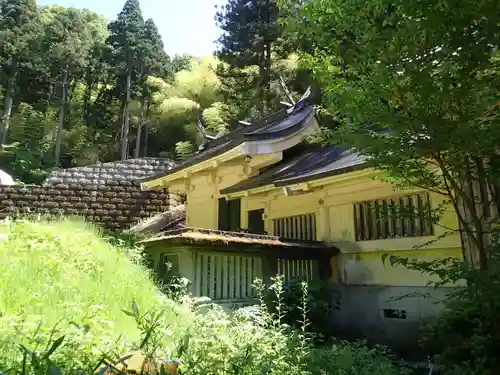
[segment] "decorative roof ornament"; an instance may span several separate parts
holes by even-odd
[[[198,118],[196,124],[198,130],[202,135],[204,139],[208,140],[212,140],[216,139],[216,136],[213,136],[209,135],[204,126],[200,118]]]
[[[289,102],[280,102],[288,107],[286,110],[287,115],[290,115],[296,111],[300,111],[306,104],[306,99],[312,94],[311,87],[309,86],[299,100],[295,101],[290,91],[289,91],[283,78],[280,75],[280,83],[283,89],[289,100]],[[227,134],[227,130],[223,129],[216,134],[215,136],[209,135],[203,123],[203,119],[199,116],[197,119],[196,124],[198,130],[204,138],[202,144],[198,147],[197,154],[201,153],[209,147],[210,142],[214,141]],[[253,125],[255,123],[246,121],[238,120],[237,122],[245,127]]]
[[[214,140],[219,138],[226,133],[226,129],[223,129],[220,131],[214,136],[209,135],[200,118],[198,118],[196,124],[197,128],[202,135],[204,139],[210,140]]]
[[[218,132],[215,136],[209,135],[200,118],[198,117],[196,124],[198,131],[200,132],[204,139],[203,143],[198,147],[198,153],[204,150],[207,146],[209,142],[217,139],[221,137],[226,134],[226,129],[223,129]]]
[[[291,106],[295,105],[295,102],[293,97],[288,89],[284,80],[282,76],[281,75],[279,76],[280,80],[280,84],[282,87],[286,95],[290,101],[291,102]]]

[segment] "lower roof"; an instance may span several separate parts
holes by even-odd
[[[242,247],[246,249],[254,248],[273,248],[286,250],[293,256],[293,250],[316,250],[310,253],[311,258],[322,255],[333,255],[340,250],[322,241],[311,241],[287,239],[276,236],[255,234],[243,232],[236,232],[197,228],[187,228],[172,230],[156,234],[154,237],[148,238],[138,242],[145,245],[154,243],[163,242],[175,245],[183,245],[210,246],[222,247],[231,249],[233,247]]]
[[[327,177],[334,174],[344,173],[351,170],[364,167],[366,161],[364,158],[353,151],[339,148],[334,146],[326,147],[315,145],[302,144],[293,149],[286,155],[284,155],[283,160],[265,169],[258,175],[242,181],[234,185],[221,190],[220,194],[229,194],[270,185],[279,186],[285,186],[316,179]]]

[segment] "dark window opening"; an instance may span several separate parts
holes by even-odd
[[[218,202],[218,229],[226,231],[239,231],[241,224],[240,225],[241,216],[241,203],[240,199],[227,200],[224,198],[220,198]]]
[[[167,280],[169,276],[177,276],[179,273],[179,255],[173,254],[168,255],[163,252],[160,256],[157,268],[157,272],[158,276],[161,280]]]
[[[383,309],[384,318],[393,319],[407,319],[407,315],[405,310],[391,309]]]
[[[259,210],[254,210],[248,211],[248,230],[250,233],[259,234],[265,234],[265,228],[263,214],[264,216],[264,209],[257,209]]]

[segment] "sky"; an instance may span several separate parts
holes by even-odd
[[[216,5],[224,4],[226,0],[140,0],[141,7],[144,19],[151,18],[155,21],[163,40],[167,53],[171,56],[185,53],[197,56],[211,55],[215,48],[215,42],[221,31],[216,27],[214,19]],[[113,20],[123,7],[125,0],[37,0],[38,5],[60,5],[68,7],[86,8],[102,15],[109,20]]]

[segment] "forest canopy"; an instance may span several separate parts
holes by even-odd
[[[153,20],[143,18],[138,0],[127,0],[114,21],[110,22],[100,15],[85,9],[59,6],[37,6],[36,0],[0,0],[0,92],[3,102],[0,130],[0,166],[17,179],[27,183],[40,182],[52,169],[143,156],[159,156],[182,159],[196,151],[204,139],[195,124],[199,119],[210,134],[217,134],[230,130],[232,121],[252,118],[288,99],[281,90],[280,78],[289,83],[299,92],[303,85],[297,87],[296,58],[283,46],[278,27],[272,31],[273,40],[261,47],[250,40],[243,48],[250,57],[241,62],[234,58],[242,51],[234,51],[224,45],[238,37],[228,25],[241,21],[234,18],[234,10],[241,4],[230,1],[226,8],[219,10],[215,21],[222,25],[226,18],[219,43],[220,49],[212,56],[169,55]],[[262,52],[265,59],[254,58]],[[260,34],[271,32],[261,28]]]

